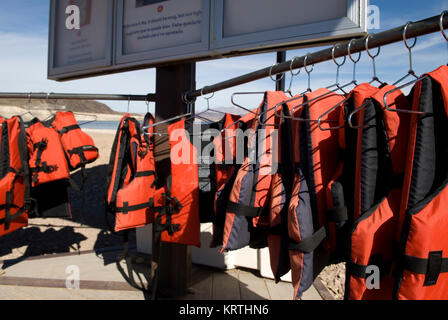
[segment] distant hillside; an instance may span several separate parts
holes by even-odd
[[[65,100],[49,101],[42,99],[44,100],[31,100],[31,109],[51,109],[69,111],[83,113],[108,114],[119,114],[119,112],[114,111],[106,105],[102,103],[96,101],[74,100]],[[13,99],[0,99],[0,108],[6,106],[13,106],[27,109],[29,104],[27,100]]]

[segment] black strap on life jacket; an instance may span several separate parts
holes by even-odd
[[[380,271],[380,275],[383,276],[388,275],[392,269],[392,261],[384,259],[383,255],[379,254],[375,254],[370,257],[368,265],[363,265],[356,263],[352,261],[347,262],[347,267],[348,274],[355,276],[362,279],[366,279],[369,275],[367,271],[369,266],[374,266],[378,267]]]
[[[431,286],[436,284],[440,274],[443,273],[448,273],[448,258],[443,258],[442,251],[433,251],[429,253],[427,259],[406,255],[402,255],[399,259],[397,266],[397,269],[403,270],[407,270],[414,273],[419,274],[425,274],[425,279],[424,286]]]
[[[117,192],[121,186],[125,156],[126,156],[126,151],[129,146],[129,142],[130,138],[128,118],[123,121],[122,127],[117,131],[112,148],[108,167],[107,180],[106,185],[109,187],[112,181],[112,177],[115,176],[114,184],[112,190],[111,197],[109,202],[106,194],[105,205],[105,220],[109,230],[113,233],[116,233],[114,228],[109,220],[109,213],[115,214],[116,200]],[[117,152],[118,152],[117,162],[115,163]]]
[[[328,229],[328,222],[334,223],[336,229],[341,229],[345,224],[348,220],[348,210],[344,203],[344,197],[342,189],[340,191],[339,184],[334,184],[337,190],[332,190],[333,201],[335,206],[334,208],[327,210],[326,216],[327,224],[319,228],[313,235],[309,237],[304,239],[299,243],[291,240],[289,247],[290,250],[298,251],[306,253],[310,253],[317,249],[318,247],[327,236],[329,234]]]
[[[58,130],[58,132],[61,136],[69,132],[74,130],[81,129],[79,125],[77,124],[75,125],[73,125],[65,127],[60,130]]]
[[[4,178],[7,174],[10,167],[10,158],[9,141],[8,126],[8,122],[5,121],[2,125],[1,130],[1,141],[0,162],[0,178]]]
[[[42,162],[42,156],[43,152],[47,149],[48,145],[48,140],[44,138],[39,142],[34,144],[33,146],[33,150],[35,151],[37,150],[35,165],[35,167],[31,169],[33,176],[32,181],[33,179],[33,183],[37,183],[38,179],[38,174],[39,172],[43,172],[48,174],[53,172],[57,170],[59,168],[55,165],[48,165],[47,162]]]
[[[242,204],[237,203],[230,201],[229,201],[227,205],[227,211],[231,213],[233,213],[239,216],[253,217],[257,217],[261,216],[262,213],[264,208],[262,207],[253,207]]]
[[[87,179],[87,175],[85,167],[88,162],[85,156],[84,152],[87,151],[94,151],[98,152],[98,148],[94,146],[88,145],[84,145],[86,146],[82,146],[69,150],[68,151],[70,157],[76,153],[79,157],[81,161],[80,170],[81,168],[81,185],[80,189],[81,193],[81,223],[84,224],[85,218],[84,220],[85,198],[85,183]],[[72,126],[70,127],[65,127],[68,128],[73,128],[70,130],[78,129],[73,127],[75,127],[76,126]]]
[[[14,189],[14,182],[18,177],[23,176],[25,185],[24,200],[24,206],[19,207],[13,203],[13,189],[6,191],[5,204],[0,204],[0,210],[5,210],[5,217],[0,220],[0,225],[4,225],[4,230],[8,230],[11,222],[30,210],[32,201],[31,196],[30,172],[29,167],[28,159],[27,140],[24,125],[22,119],[18,116],[20,130],[19,132],[18,147],[21,163],[21,167],[18,171],[11,167],[1,169],[7,173],[11,172],[15,174],[13,185]],[[2,126],[2,152],[7,148],[7,152],[4,152],[9,156],[9,139],[6,139],[6,143],[4,143],[5,131],[6,127],[6,137],[8,137],[7,121]],[[20,209],[15,213],[11,215],[11,208]],[[10,163],[8,159],[7,163]]]
[[[176,197],[172,197],[171,192],[172,178],[170,175],[167,179],[167,187],[166,185],[167,192],[162,195],[165,199],[165,206],[156,207],[152,206],[152,211],[159,213],[154,223],[154,230],[156,237],[160,238],[162,232],[167,231],[170,236],[181,229],[179,224],[172,224],[172,215],[179,212],[183,207],[180,202]],[[166,216],[166,223],[162,225],[162,216]]]

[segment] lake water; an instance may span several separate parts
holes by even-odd
[[[83,124],[80,120],[80,124],[81,128],[86,129],[94,129],[113,130],[117,130],[120,123],[120,121],[97,121],[89,123]]]

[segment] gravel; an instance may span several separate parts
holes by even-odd
[[[345,263],[338,263],[340,264],[335,264],[327,266],[320,274],[318,277],[322,282],[329,290],[333,295],[336,300],[344,300],[345,278]]]

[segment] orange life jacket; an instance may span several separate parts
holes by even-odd
[[[45,127],[43,123],[36,119],[27,127],[28,142],[29,162],[30,170],[32,174],[32,185],[33,187],[50,182],[64,179],[68,179],[70,175],[66,159],[64,154],[64,150],[60,141],[58,133],[52,128]]]
[[[366,106],[357,116],[357,125],[363,127],[358,130],[357,160],[356,170],[355,201],[354,211],[356,219],[349,239],[349,255],[346,270],[346,299],[392,299],[392,277],[391,271],[395,242],[396,229],[401,199],[401,191],[409,126],[409,116],[404,113],[386,111],[383,100],[385,93],[393,89],[393,86],[385,85],[369,97],[364,95]],[[380,269],[381,279],[380,288],[369,290],[366,284],[368,266],[376,265]],[[388,104],[393,108],[410,110],[407,98],[399,90],[387,96]],[[358,100],[361,105],[363,100]]]
[[[144,226],[153,222],[154,218],[151,208],[154,204],[153,199],[155,191],[155,167],[153,137],[142,133],[139,122],[126,114],[122,119],[113,145],[112,150],[108,173],[108,192],[106,202],[107,210],[114,214],[115,222],[113,228],[116,231],[125,230]],[[144,126],[153,124],[154,120],[151,114],[146,114],[144,122]],[[147,133],[153,132],[152,128],[145,131]]]
[[[227,207],[232,189],[237,175],[241,165],[237,163],[236,158],[238,136],[244,132],[250,122],[255,121],[255,115],[257,110],[251,110],[253,111],[238,119],[239,120],[236,124],[227,117],[224,128],[228,128],[223,132],[222,136],[216,137],[214,142],[216,153],[216,164],[220,169],[225,161],[230,162],[229,160],[233,161],[232,165],[224,164],[225,170],[221,177],[221,179],[217,173],[217,189],[215,197],[214,206],[213,233],[212,239],[210,245],[211,248],[219,247],[223,245],[223,240],[226,217]],[[245,152],[245,150],[238,150],[238,152]]]
[[[86,164],[94,162],[99,156],[98,148],[95,147],[93,139],[89,135],[82,131],[77,122],[73,113],[71,112],[57,112],[54,118],[48,121],[59,134],[68,162],[70,171],[73,171],[79,168],[84,168]]]
[[[199,192],[199,181],[197,159],[197,150],[190,141],[186,134],[188,132],[185,118],[168,126],[169,142],[171,153],[171,173],[165,186],[161,190],[157,190],[154,199],[154,210],[156,217],[156,231],[161,232],[161,241],[166,242],[200,247]]]
[[[1,121],[0,158],[0,236],[8,234],[28,225],[28,211],[30,207],[30,176],[28,164],[27,145],[27,141],[26,134],[21,117],[13,117],[13,118]]]
[[[153,197],[155,190],[155,180],[156,176],[155,169],[154,151],[153,136],[141,133],[138,124],[134,122],[129,129],[130,133],[129,152],[131,159],[131,168],[134,172],[129,183],[117,192],[116,209],[116,222],[115,231],[126,229],[140,227],[152,223],[154,219],[153,214],[150,209],[153,203]],[[144,126],[150,125],[154,123],[154,118],[148,113],[145,118]],[[153,132],[153,128],[144,131],[144,133],[149,133]]]
[[[327,264],[330,259],[330,251],[332,247],[329,243],[331,234],[330,229],[337,223],[343,222],[346,218],[344,210],[334,211],[334,203],[333,194],[327,192],[328,186],[332,183],[340,169],[339,160],[340,149],[339,144],[340,130],[330,130],[324,131],[319,128],[316,120],[330,108],[342,101],[344,97],[334,93],[330,93],[327,89],[321,89],[307,94],[303,98],[304,102],[311,101],[297,110],[295,116],[309,121],[300,122],[295,140],[299,152],[294,157],[296,164],[292,196],[289,206],[288,217],[288,232],[291,239],[289,250],[292,278],[294,289],[294,298],[298,299],[312,284],[314,279]],[[342,108],[338,108],[326,115],[322,122],[322,127],[334,127],[339,121]]]
[[[264,247],[267,245],[266,240],[266,227],[269,227],[269,196],[273,174],[272,169],[273,149],[273,145],[278,143],[274,139],[273,131],[278,117],[275,117],[273,106],[288,99],[284,92],[273,92],[267,91],[257,112],[261,117],[260,121],[255,118],[248,122],[247,128],[255,131],[258,136],[258,145],[263,150],[255,156],[257,140],[254,135],[249,137],[247,146],[248,154],[245,158],[243,163],[239,168],[234,179],[229,180],[233,184],[227,204],[226,214],[222,245],[222,251],[229,250],[236,250],[251,244],[252,247]],[[263,134],[262,129],[267,130],[262,138]],[[268,113],[264,112],[271,109]],[[255,161],[251,158],[255,157]]]
[[[394,272],[395,282],[393,297],[397,299],[436,300],[448,299],[448,238],[446,234],[448,227],[447,203],[448,199],[448,143],[446,138],[448,133],[448,66],[444,65],[429,74],[415,85],[414,90],[413,110],[427,113],[423,115],[412,115],[403,189],[403,198],[400,212],[398,233],[399,239],[397,262]]]

